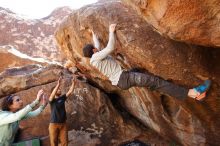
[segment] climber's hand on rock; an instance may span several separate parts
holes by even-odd
[[[88,29],[89,34],[94,34],[94,33],[92,29]]]
[[[111,32],[115,32],[115,29],[117,24],[111,24],[109,27],[109,31]]]

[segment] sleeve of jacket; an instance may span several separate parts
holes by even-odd
[[[92,56],[91,60],[101,60],[105,58],[112,53],[115,49],[115,36],[114,32],[110,32],[109,35],[109,39],[108,43],[106,47],[100,51],[92,55]]]
[[[0,112],[0,120],[1,118],[0,122],[0,126],[1,125],[12,123],[20,120],[28,113],[32,110],[32,107],[29,105],[27,105],[27,106],[15,113],[14,113],[3,111]]]
[[[33,111],[31,111],[24,117],[21,119],[23,120],[37,116],[45,109],[46,105],[42,105],[40,106],[39,107],[39,108]]]
[[[96,34],[93,33],[93,41],[95,48],[98,48],[96,49],[100,50],[100,43],[98,39]]]

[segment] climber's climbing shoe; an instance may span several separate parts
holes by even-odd
[[[195,91],[201,94],[207,91],[209,90],[207,89],[209,89],[211,84],[211,80],[205,80],[205,82],[197,87],[193,88]]]

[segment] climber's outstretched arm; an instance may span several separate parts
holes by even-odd
[[[105,58],[112,53],[115,49],[115,33],[114,35],[116,24],[111,24],[109,27],[109,39],[108,43],[106,47],[100,51],[95,53],[96,54],[93,54],[92,58],[93,62],[95,60],[101,60]]]

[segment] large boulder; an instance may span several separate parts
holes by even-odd
[[[118,145],[132,141],[135,139],[151,145],[168,145],[169,143],[153,131],[145,127],[126,112],[120,109],[118,109],[116,105],[113,106],[109,96],[97,88],[84,81],[77,80],[73,94],[68,99],[66,104],[69,141],[69,146],[90,146],[103,145],[107,146]],[[9,94],[14,93],[22,98],[25,106],[36,98],[37,93],[41,88],[45,91],[47,95],[50,95],[51,90],[57,83],[60,73],[62,71],[63,77],[61,84],[62,93],[65,94],[70,87],[72,75],[69,71],[59,66],[51,65],[46,67],[34,66],[29,65],[18,69],[9,69],[2,73],[0,78],[6,80],[1,80],[1,84],[8,85],[9,90],[5,90],[5,92],[0,94],[3,97]],[[42,140],[42,146],[49,146],[48,128],[50,117],[50,109],[48,105],[45,110],[39,116],[22,121],[20,124],[21,129],[18,137],[18,141],[38,137]],[[10,82],[16,83],[13,87]],[[9,76],[11,77],[9,81]],[[26,83],[22,81],[26,81]]]
[[[182,41],[199,45],[208,46],[220,47],[220,17],[219,19],[220,13],[220,0],[198,0],[194,1],[188,0],[181,1],[171,0],[123,0],[123,2],[131,6],[150,24],[162,35],[170,38],[176,40]]]
[[[60,73],[61,66],[53,65],[48,66],[50,67],[43,67],[39,65],[27,65],[29,66],[25,66],[22,68],[15,68],[7,69],[3,72],[0,75],[0,97],[4,96],[8,94],[12,94],[21,90],[29,89],[29,88],[37,86],[44,84],[47,84],[56,80],[57,80],[58,77]]]
[[[183,145],[218,145],[219,141],[219,129],[220,125],[219,118],[215,115],[220,112],[220,105],[217,98],[220,96],[219,88],[220,75],[219,73],[220,67],[218,59],[220,55],[219,49],[206,48],[173,41],[163,37],[152,29],[152,27],[139,15],[132,9],[124,4],[120,1],[101,1],[98,3],[86,6],[72,13],[60,26],[56,33],[56,38],[62,50],[71,61],[98,87],[108,92],[113,93],[121,98],[114,99],[119,103],[130,113],[143,124],[150,127],[164,137]],[[146,88],[134,88],[124,91],[112,86],[102,74],[89,65],[89,60],[82,55],[82,48],[85,44],[93,42],[88,29],[93,29],[100,39],[102,47],[106,46],[108,39],[108,26],[112,23],[118,23],[116,32],[117,40],[116,51],[111,55],[120,62],[125,69],[129,69],[133,67],[141,68],[161,77],[171,80],[175,83],[190,88],[197,85],[207,78],[213,79],[213,85],[205,101],[199,102],[189,98],[182,101],[176,100],[175,98],[166,96],[156,92],[153,92]]]

